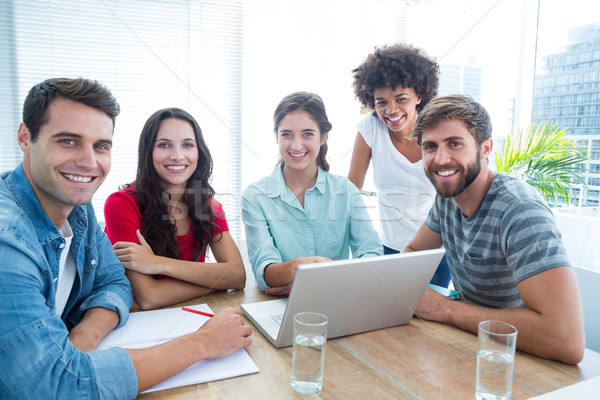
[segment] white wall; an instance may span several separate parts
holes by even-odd
[[[555,214],[557,225],[562,233],[562,238],[571,262],[574,265],[600,271],[600,217],[583,216],[556,211]]]

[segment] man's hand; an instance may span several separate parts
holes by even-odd
[[[213,317],[203,325],[197,333],[202,336],[202,345],[204,349],[204,359],[214,359],[226,356],[244,347],[251,345],[252,341],[250,337],[253,329],[249,326],[245,326],[240,309],[227,308]]]
[[[125,268],[133,270],[141,273],[151,275],[160,274],[163,272],[155,261],[155,256],[150,246],[142,235],[139,230],[136,230],[137,237],[140,244],[129,242],[116,242],[113,246],[114,251]]]
[[[224,357],[244,347],[251,345],[252,341],[250,337],[253,328],[244,325],[240,309],[227,308],[210,319],[196,332],[180,337],[163,344],[143,349],[124,349],[131,357],[138,379],[138,391],[143,391],[172,376],[198,361],[206,359],[214,359]]]
[[[446,322],[445,317],[446,317],[447,309],[446,305],[449,300],[446,297],[427,287],[425,292],[420,302],[415,311],[417,317],[427,320]]]

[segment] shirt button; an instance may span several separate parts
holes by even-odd
[[[96,260],[91,260],[90,264],[91,262],[91,265],[96,265]]]
[[[311,255],[315,253],[311,250],[310,253]]]
[[[59,246],[60,249],[63,249],[65,246],[64,242],[63,244],[62,242]]]
[[[57,282],[58,278],[54,278],[53,281],[53,282]]]

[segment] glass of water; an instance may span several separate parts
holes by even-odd
[[[510,400],[511,396],[513,379],[514,360],[517,336],[517,329],[510,324],[498,321],[482,321],[478,327],[478,345],[477,362],[476,385],[476,400]]]
[[[294,390],[301,394],[314,394],[319,392],[322,387],[327,335],[328,317],[322,314],[311,312],[303,312],[295,315],[294,320],[294,330],[292,370],[292,381],[291,385]]]

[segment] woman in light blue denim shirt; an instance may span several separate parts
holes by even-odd
[[[280,153],[280,160],[273,173],[249,186],[244,192],[242,198],[242,217],[245,225],[249,256],[258,285],[269,294],[282,295],[289,293],[297,267],[301,264],[350,258],[350,249],[354,258],[381,255],[382,249],[378,236],[372,225],[364,203],[357,188],[346,178],[328,173],[329,166],[326,160],[327,148],[327,138],[332,126],[327,117],[322,99],[318,95],[306,92],[295,92],[285,97],[279,104],[274,114],[274,129]]]

